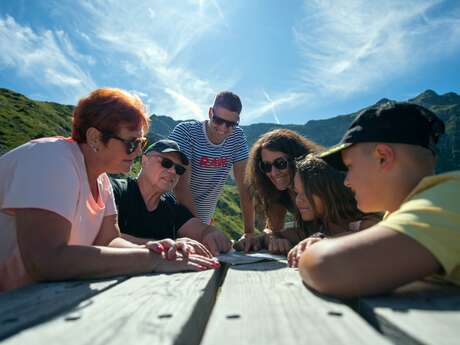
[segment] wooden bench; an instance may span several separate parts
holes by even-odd
[[[103,280],[38,284],[6,293],[0,294],[0,344],[150,344],[204,344],[384,344],[460,344],[460,289],[426,284],[414,284],[389,295],[350,301],[343,301],[318,295],[303,285],[296,270],[286,267],[286,261],[274,261],[227,267],[223,266],[220,270],[192,273],[158,274]]]

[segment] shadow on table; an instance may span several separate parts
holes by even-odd
[[[386,315],[392,315],[400,317],[414,317],[411,313],[422,310],[423,314],[428,313],[433,317],[431,323],[426,325],[426,327],[433,327],[434,318],[442,318],[436,321],[443,323],[447,320],[443,317],[455,318],[449,321],[460,319],[460,288],[452,285],[428,283],[426,282],[415,282],[401,287],[389,293],[376,296],[361,298],[349,302],[350,306],[378,331],[386,336],[397,344],[422,344],[402,329],[395,320],[387,319]],[[388,311],[382,314],[384,310]],[[390,312],[395,314],[388,314]]]
[[[281,261],[259,261],[259,262],[248,264],[237,265],[233,265],[229,266],[229,269],[247,271],[268,271],[281,269],[287,267],[287,262]]]
[[[120,277],[109,279],[66,282],[44,283],[40,283],[28,286],[0,294],[0,308],[2,311],[0,315],[0,341],[20,331],[30,327],[47,321],[65,312],[68,313],[65,319],[67,321],[73,321],[79,319],[81,314],[81,310],[93,304],[90,298],[127,279],[127,277]]]

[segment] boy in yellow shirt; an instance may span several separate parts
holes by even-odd
[[[434,113],[417,104],[390,102],[379,106],[368,108],[361,112],[352,123],[339,144],[323,152],[320,156],[336,168],[347,172],[345,185],[352,189],[360,209],[364,212],[386,212],[384,219],[373,227],[348,236],[320,241],[308,248],[300,259],[299,269],[304,282],[309,286],[321,292],[342,297],[351,297],[381,293],[409,282],[427,277],[433,277],[460,285],[460,176],[460,170],[440,175],[434,175],[436,156],[436,143],[445,130],[444,123]]]

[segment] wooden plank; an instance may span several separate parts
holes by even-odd
[[[451,286],[430,284],[421,282],[417,282],[400,288],[390,295],[361,299],[356,309],[360,313],[378,328],[396,344],[453,345],[460,344],[460,288]]]
[[[50,321],[27,330],[7,339],[4,344],[44,344],[48,345],[57,344],[61,345],[84,344],[92,345],[101,344],[198,344],[209,316],[223,269],[218,270],[170,274],[156,274],[134,277],[92,298],[90,302],[83,303],[71,311],[62,314]]]
[[[202,345],[268,344],[351,344],[355,345],[364,344],[389,344],[389,342],[348,306],[335,299],[321,297],[306,288],[302,283],[297,270],[286,267],[286,262],[265,262],[231,267],[229,268],[204,335]]]
[[[108,280],[63,282],[55,283],[44,283],[31,285],[23,288],[4,293],[0,293],[0,340],[4,339],[23,329],[47,320],[64,311],[73,308],[81,302],[126,279],[127,278],[113,278]]]

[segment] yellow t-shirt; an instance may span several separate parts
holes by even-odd
[[[460,286],[460,170],[424,178],[413,190],[398,210],[390,214],[385,215],[384,219],[378,224],[402,233],[414,239],[429,250],[437,259],[444,269],[444,274],[433,276]]]

